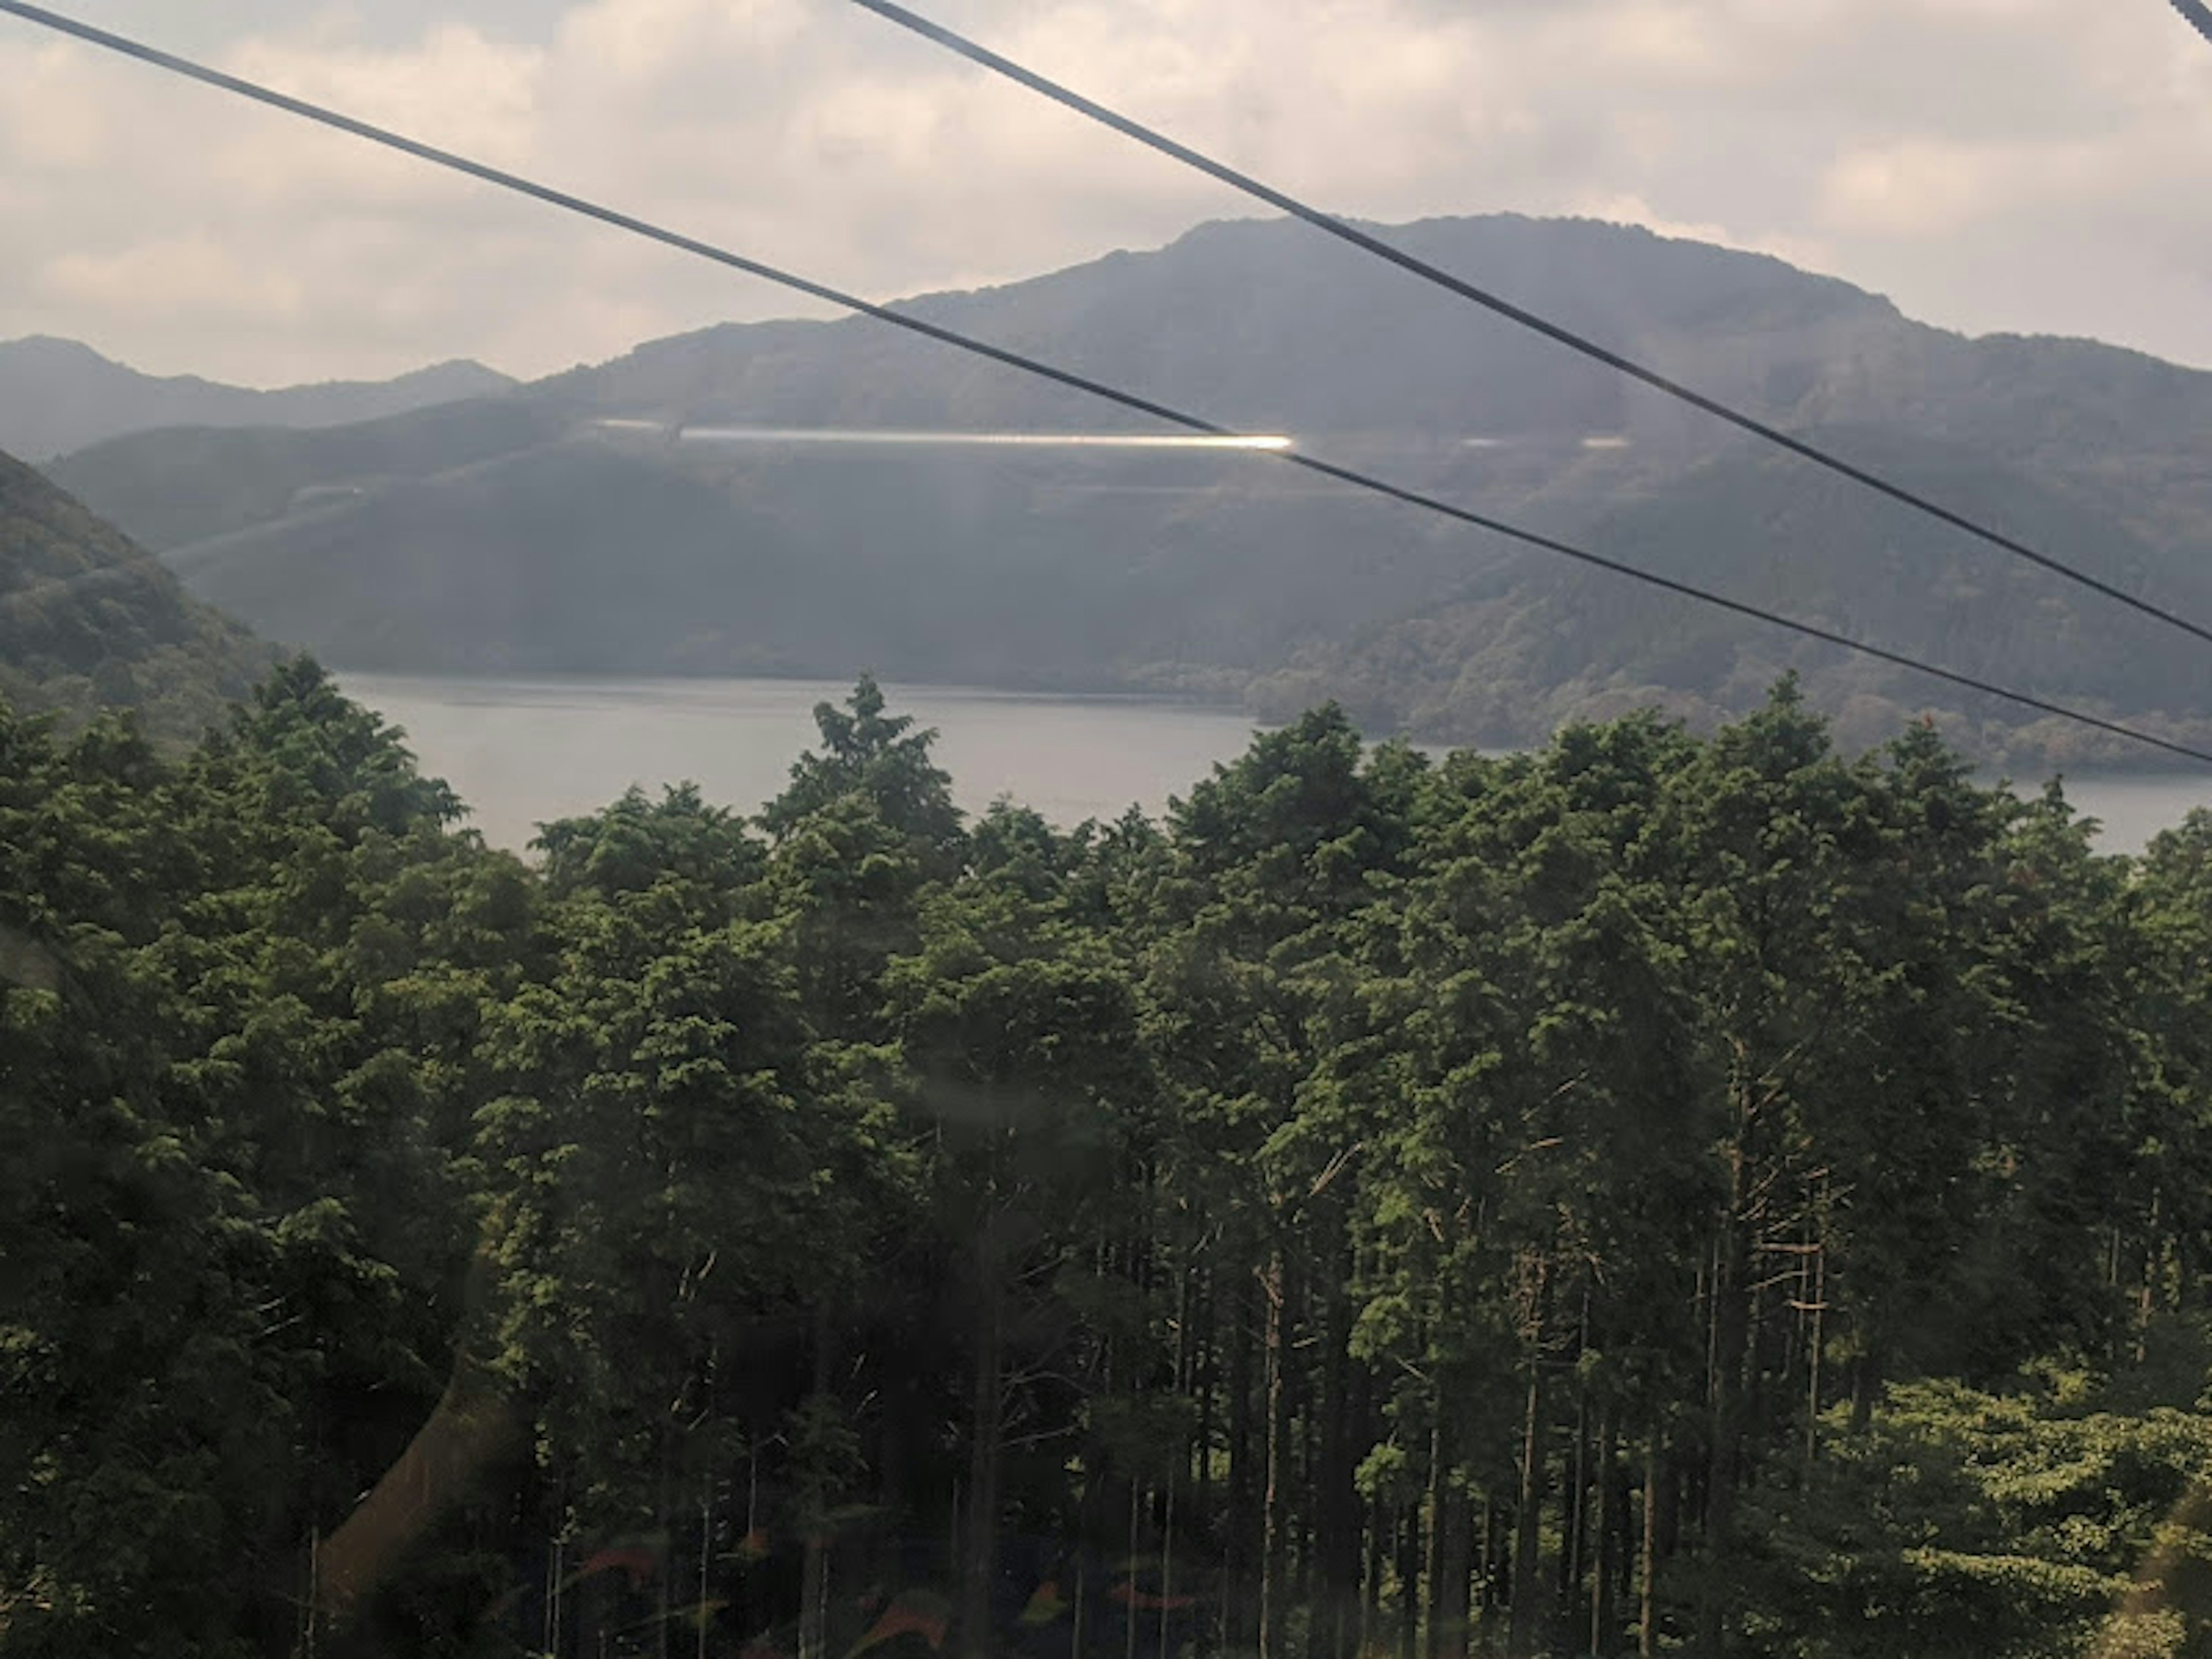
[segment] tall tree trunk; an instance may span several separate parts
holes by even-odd
[[[826,1614],[828,1601],[829,1540],[818,1516],[807,1518],[803,1542],[799,1659],[826,1659],[827,1641]],[[827,1304],[817,1305],[813,1322],[811,1363],[812,1393],[818,1398],[829,1394],[832,1373],[832,1334]]]
[[[974,1656],[988,1654],[993,1643],[992,1611],[996,1577],[1002,1446],[1004,1344],[1004,1274],[994,1218],[988,1218],[979,1231],[976,1246],[976,1306],[970,1403],[970,1440],[967,1480],[967,1514],[961,1552],[958,1616],[963,1651]]]
[[[1212,1460],[1218,1375],[1218,1332],[1216,1320],[1217,1289],[1210,1270],[1201,1278],[1194,1304],[1194,1338],[1193,1364],[1196,1389],[1196,1413],[1191,1515],[1202,1529],[1213,1510]]]
[[[1486,1489],[1480,1496],[1479,1522],[1474,1532],[1472,1608],[1481,1614],[1503,1603],[1495,1579],[1500,1547],[1496,1500]]]
[[[1179,1444],[1167,1465],[1161,1525],[1162,1532],[1158,1633],[1160,1659],[1172,1659],[1170,1612],[1173,1595],[1178,1484],[1188,1468],[1190,1448],[1187,1442]],[[1186,1258],[1178,1273],[1176,1343],[1173,1367],[1176,1398],[1188,1400],[1194,1386],[1197,1362],[1193,1329],[1194,1306],[1194,1281],[1196,1271]]]
[[[617,1626],[620,1610],[616,1604],[617,1578],[615,1574],[599,1573],[584,1579],[577,1587],[577,1650],[583,1659],[601,1659],[609,1651],[609,1632]]]
[[[1455,1480],[1444,1491],[1438,1579],[1435,1598],[1437,1633],[1433,1644],[1443,1659],[1462,1659],[1469,1652],[1472,1630],[1470,1593],[1474,1550],[1474,1512],[1470,1496]]]
[[[1559,1569],[1558,1611],[1562,1628],[1571,1630],[1577,1626],[1588,1559],[1591,1504],[1592,1419],[1590,1387],[1587,1381],[1578,1381],[1574,1390],[1575,1412],[1570,1478],[1561,1507],[1562,1543]],[[1591,1351],[1593,1282],[1588,1274],[1583,1275],[1577,1333],[1577,1360]]]
[[[1601,1396],[1597,1404],[1596,1452],[1591,1498],[1595,1520],[1589,1648],[1596,1659],[1609,1659],[1618,1643],[1618,1618],[1614,1598],[1616,1587],[1616,1556],[1620,1543],[1614,1499],[1617,1483],[1617,1407],[1610,1396]]]
[[[1805,1483],[1809,1486],[1819,1453],[1827,1292],[1825,1241],[1814,1253],[1812,1295],[1809,1308],[1810,1327],[1808,1345],[1808,1387],[1805,1459]]]
[[[1354,1482],[1353,1445],[1355,1430],[1366,1418],[1367,1374],[1349,1358],[1349,1308],[1344,1284],[1349,1264],[1339,1263],[1341,1271],[1321,1285],[1322,1367],[1316,1425],[1319,1459],[1312,1493],[1316,1560],[1309,1606],[1308,1659],[1351,1659],[1352,1635],[1360,1578],[1359,1503]]]
[[[1564,1614],[1571,1611],[1581,1600],[1586,1567],[1591,1502],[1591,1420],[1588,1388],[1577,1388],[1571,1471],[1562,1503],[1563,1536],[1559,1573],[1559,1604]]]
[[[1305,1369],[1293,1361],[1292,1350],[1286,1345],[1285,1359],[1289,1370],[1288,1407],[1294,1449],[1287,1504],[1291,1521],[1290,1543],[1291,1565],[1285,1607],[1307,1609],[1309,1654],[1310,1659],[1317,1534],[1317,1498],[1320,1462],[1320,1427],[1311,1406],[1312,1392]]]
[[[713,1535],[714,1510],[711,1484],[708,1496],[702,1500],[697,1602],[695,1611],[695,1659],[706,1659],[708,1643],[711,1563],[713,1559]]]
[[[1257,1589],[1261,1504],[1254,1431],[1254,1366],[1255,1332],[1266,1316],[1260,1305],[1264,1295],[1257,1276],[1245,1271],[1234,1282],[1229,1302],[1231,1326],[1227,1410],[1228,1470],[1224,1541],[1224,1650],[1231,1654],[1248,1653],[1257,1642]]]
[[[1447,1523],[1445,1511],[1449,1478],[1449,1455],[1445,1423],[1447,1404],[1439,1388],[1435,1401],[1436,1420],[1431,1427],[1426,1500],[1425,1504],[1427,1550],[1424,1573],[1425,1653],[1428,1659],[1443,1659],[1443,1607]]]
[[[1384,1510],[1379,1503],[1366,1505],[1364,1541],[1365,1561],[1361,1595],[1357,1651],[1359,1659],[1370,1659],[1378,1652],[1381,1637],[1381,1608],[1382,1581],[1386,1568],[1387,1533]]]
[[[1656,1659],[1658,1649],[1657,1595],[1661,1524],[1661,1490],[1663,1459],[1662,1431],[1655,1421],[1648,1434],[1644,1466],[1638,1618],[1638,1659]]]
[[[1513,1659],[1522,1659],[1537,1652],[1542,1626],[1540,1561],[1541,1508],[1545,1494],[1545,1372],[1540,1351],[1530,1355],[1520,1463],[1510,1610],[1509,1649]]]
[[[1428,1581],[1428,1652],[1431,1659],[1462,1659],[1467,1651],[1469,1630],[1469,1593],[1473,1559],[1473,1516],[1468,1496],[1455,1477],[1458,1441],[1449,1416],[1452,1405],[1438,1393],[1438,1424],[1432,1436],[1430,1503],[1431,1518]]]
[[[1612,1494],[1612,1531],[1615,1541],[1613,1598],[1616,1612],[1616,1628],[1627,1616],[1626,1610],[1635,1601],[1639,1558],[1640,1513],[1638,1509],[1638,1493],[1624,1454],[1618,1462]]]
[[[1698,1651],[1702,1659],[1721,1659],[1726,1644],[1734,1534],[1743,1441],[1743,1383],[1750,1330],[1747,1305],[1752,1223],[1753,1155],[1749,1146],[1755,1114],[1747,1079],[1737,1079],[1737,1139],[1731,1151],[1729,1200],[1716,1250],[1708,1386],[1708,1452],[1703,1522],[1704,1571],[1699,1603]]]
[[[672,1650],[674,1577],[678,1554],[672,1508],[673,1449],[672,1425],[664,1422],[659,1431],[662,1442],[656,1506],[656,1521],[662,1542],[663,1556],[656,1579],[657,1599],[654,1638],[657,1659],[672,1659]]]
[[[568,1650],[567,1638],[568,1633],[563,1624],[563,1588],[565,1581],[566,1563],[563,1540],[556,1534],[551,1539],[546,1581],[547,1601],[544,1623],[545,1652],[557,1659],[564,1659]]]
[[[1136,1659],[1140,1625],[1138,1562],[1140,1553],[1140,1528],[1142,1502],[1142,1485],[1133,1474],[1128,1484],[1127,1550],[1129,1564],[1127,1582],[1130,1592],[1124,1620],[1125,1659]]]
[[[1396,1566],[1399,1595],[1397,1638],[1398,1659],[1419,1659],[1422,1577],[1423,1547],[1420,1504],[1408,1504],[1400,1506],[1396,1528]]]
[[[1163,1518],[1160,1583],[1161,1603],[1158,1623],[1158,1653],[1165,1659],[1174,1653],[1170,1619],[1176,1589],[1175,1562],[1176,1509],[1176,1472],[1170,1468]]]
[[[1287,1659],[1285,1645],[1288,1610],[1286,1603],[1289,1531],[1287,1370],[1290,1358],[1286,1338],[1287,1302],[1284,1258],[1279,1244],[1271,1249],[1264,1282],[1266,1333],[1264,1347],[1266,1468],[1260,1591],[1259,1659]]]

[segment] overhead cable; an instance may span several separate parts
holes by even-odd
[[[1454,295],[1797,456],[2124,605],[2212,643],[2212,628],[2193,622],[1906,487],[1802,439],[1431,264],[1336,216],[1327,213],[1024,66],[891,0],[852,0],[854,3],[1009,80]],[[2173,0],[2187,15],[2205,13],[2198,0]]]
[[[2209,7],[2201,0],[2169,0],[2174,9],[2193,27],[2209,41],[2212,41],[2212,7]]]
[[[1245,438],[1235,429],[1013,350],[995,345],[581,198],[19,0],[0,0],[0,11],[149,64],[601,222],[1193,432],[1218,438]],[[1992,697],[2211,766],[2212,752],[1882,647],[1598,554],[1303,452],[1251,440],[1254,453],[1656,588]]]

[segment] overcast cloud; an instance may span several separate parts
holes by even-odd
[[[1379,219],[1498,210],[1591,215],[1771,252],[1890,295],[1911,313],[1965,330],[2087,334],[2212,367],[2212,52],[2159,0],[939,0],[935,15],[1332,209]],[[840,0],[380,0],[321,6],[310,0],[74,0],[76,14],[844,285],[882,296],[1018,277],[1249,210],[1243,199],[953,60]],[[454,356],[535,375],[714,320],[793,314],[778,292],[0,19],[0,338],[38,331],[80,338],[142,368],[264,384],[389,373]]]

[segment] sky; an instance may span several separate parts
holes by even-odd
[[[921,0],[917,9],[1329,210],[1381,221],[1502,210],[1599,217],[1769,252],[1890,295],[1910,314],[1962,331],[2087,335],[2212,368],[2212,51],[2160,0]],[[1197,222],[1260,211],[1241,197],[962,63],[839,0],[50,0],[53,8],[877,298],[1006,281],[1171,239]],[[76,337],[140,368],[264,386],[389,374],[455,356],[535,377],[712,322],[810,313],[777,290],[0,17],[0,335]]]

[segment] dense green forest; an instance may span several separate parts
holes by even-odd
[[[1566,729],[1540,753],[1431,763],[1324,709],[1263,736],[1167,813],[1062,832],[1012,803],[963,823],[921,733],[863,682],[757,822],[676,790],[545,827],[534,863],[486,849],[389,731],[301,659],[190,754],[167,760],[114,720],[64,738],[41,720],[0,713],[0,1644],[4,1655],[963,1655],[1416,1659],[1484,1654],[2170,1656],[2210,1651],[2212,1261],[2212,817],[2200,814],[2135,860],[2100,856],[2063,796],[1987,790],[1927,726],[1851,757],[1786,682],[1760,712],[1701,739],[1650,715]]]

